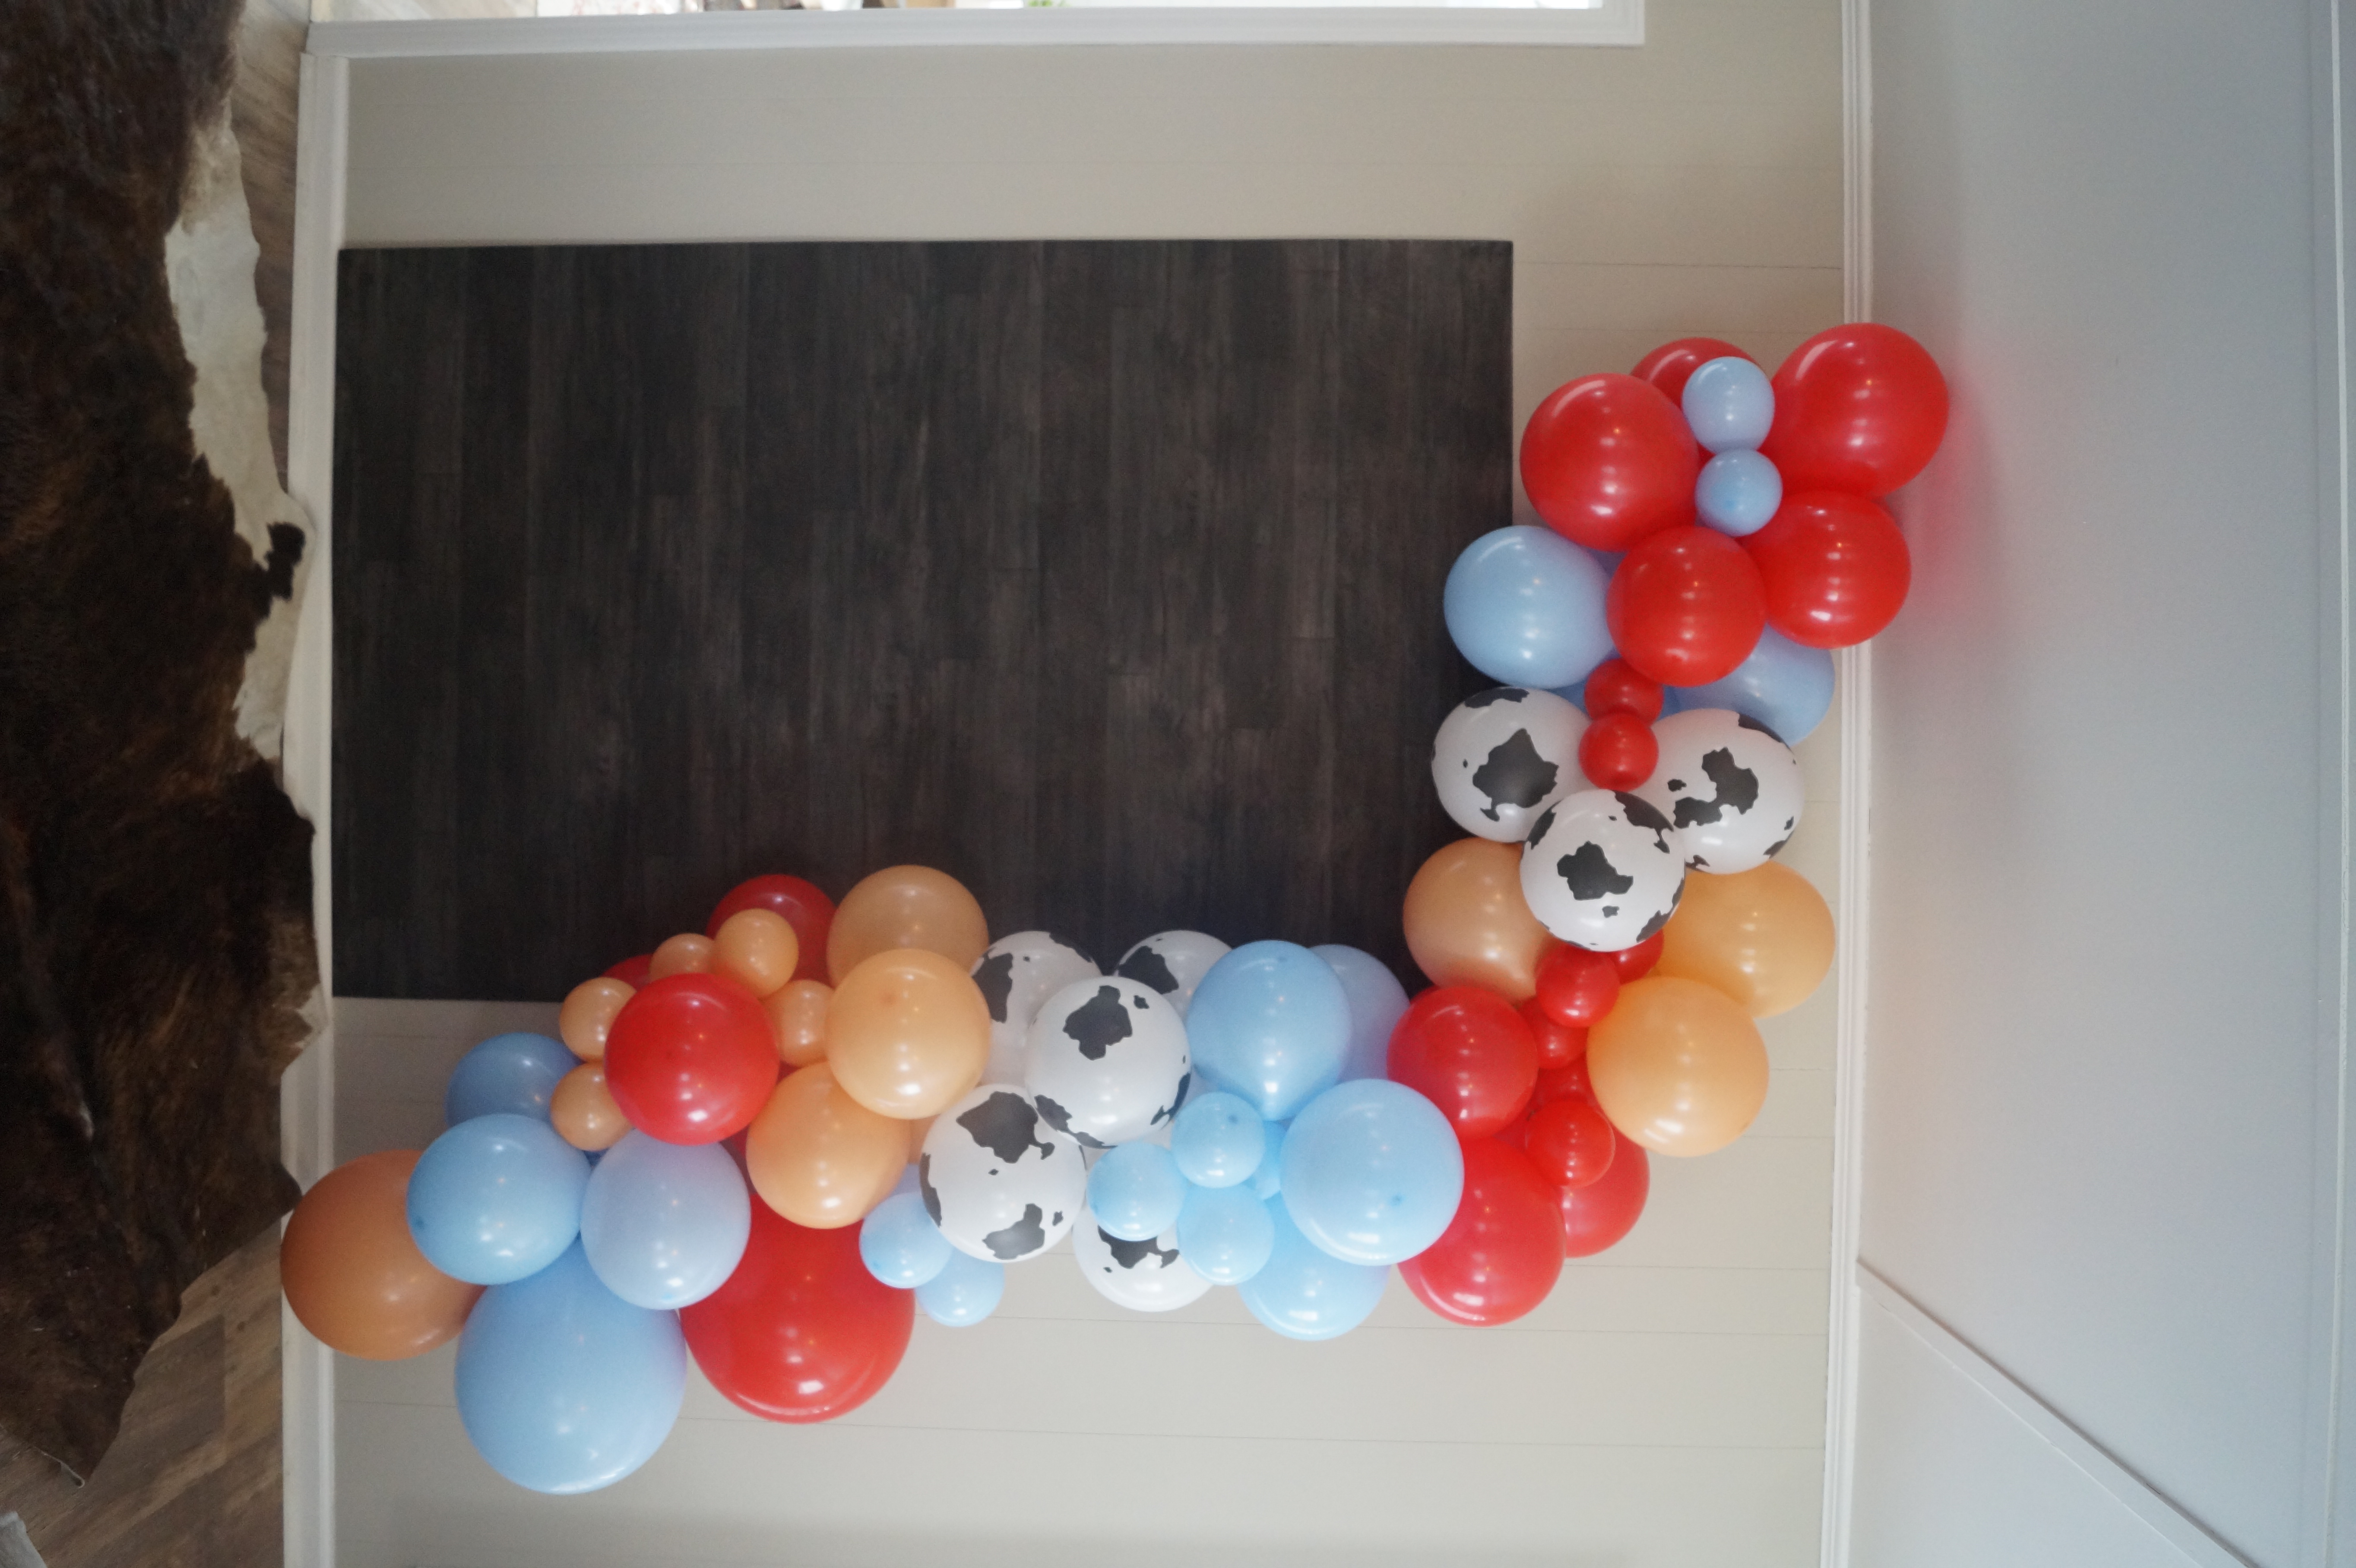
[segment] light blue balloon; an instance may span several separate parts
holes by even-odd
[[[1087,1202],[1101,1230],[1117,1240],[1136,1242],[1157,1238],[1175,1222],[1187,1192],[1187,1179],[1172,1150],[1141,1140],[1119,1145],[1098,1158],[1088,1176]],[[1180,1113],[1176,1125],[1183,1129],[1193,1106]],[[1232,1096],[1217,1097],[1237,1104]]]
[[[1184,1181],[1199,1187],[1216,1189],[1235,1186],[1248,1179],[1263,1162],[1267,1147],[1266,1122],[1250,1105],[1233,1093],[1220,1091],[1190,1102],[1173,1121],[1170,1152]],[[1142,1240],[1161,1232],[1156,1226],[1133,1236],[1113,1232],[1123,1240]]]
[[[977,1324],[992,1314],[1004,1296],[1005,1264],[995,1261],[979,1259],[955,1250],[939,1274],[916,1288],[916,1302],[934,1321],[946,1327],[959,1328]]]
[[[563,1142],[546,1121],[502,1112],[472,1118],[452,1126],[427,1147],[412,1171],[405,1198],[409,1229],[421,1252],[439,1271],[467,1283],[495,1285],[519,1281],[550,1265],[573,1244],[578,1234],[590,1167],[583,1153]]]
[[[1698,443],[1712,453],[1755,449],[1765,440],[1773,421],[1774,399],[1769,376],[1752,361],[1736,355],[1708,360],[1693,371],[1683,390],[1682,409]]]
[[[1352,1023],[1351,1040],[1340,1081],[1386,1076],[1388,1043],[1392,1031],[1408,1007],[1408,993],[1389,966],[1364,951],[1340,944],[1323,944],[1311,949],[1334,970],[1347,996]]]
[[[1216,1285],[1239,1285],[1258,1275],[1269,1260],[1276,1234],[1269,1204],[1254,1194],[1248,1185],[1221,1188],[1192,1188],[1178,1219],[1177,1238],[1181,1257],[1200,1275]]]
[[[1696,485],[1696,507],[1702,523],[1730,537],[1746,537],[1767,526],[1782,502],[1783,487],[1779,471],[1772,461],[1753,450],[1733,450],[1713,456],[1702,468]]]
[[[1462,1152],[1449,1120],[1432,1103],[1408,1087],[1386,1080],[1361,1080],[1335,1087],[1314,1099],[1295,1120],[1283,1145],[1282,1201],[1304,1234],[1319,1248],[1345,1262],[1376,1265],[1398,1263],[1422,1252],[1440,1237],[1454,1217],[1463,1185]]]
[[[1593,556],[1547,528],[1515,525],[1494,531],[1470,544],[1451,568],[1444,589],[1443,608],[1448,631],[1460,653],[1482,673],[1503,685],[1552,689],[1580,681],[1612,649],[1603,608],[1608,572]]]
[[[1728,676],[1708,686],[1669,688],[1682,709],[1706,708],[1730,709],[1769,727],[1786,745],[1796,745],[1819,725],[1829,711],[1835,690],[1835,665],[1829,651],[1806,647],[1767,627],[1747,660]]]
[[[873,1209],[862,1222],[860,1243],[862,1259],[871,1275],[882,1283],[895,1288],[915,1289],[929,1283],[942,1273],[956,1252],[925,1210],[921,1198],[914,1190],[894,1192]]]
[[[1264,1200],[1276,1196],[1281,1188],[1281,1151],[1290,1124],[1271,1122],[1264,1124],[1267,1129],[1268,1146],[1259,1165],[1253,1174],[1250,1185],[1255,1195]]]
[[[728,1280],[744,1252],[751,1224],[750,1198],[744,1177],[726,1150],[715,1144],[683,1146],[665,1143],[633,1129],[622,1137],[591,1173],[581,1209],[581,1237],[585,1254],[601,1282],[625,1301],[646,1309],[673,1310],[709,1296]]]
[[[505,1113],[530,1115],[548,1122],[552,1098],[558,1082],[582,1063],[558,1040],[538,1033],[510,1032],[487,1039],[472,1049],[454,1069],[444,1093],[445,1125],[453,1126],[478,1116]]]
[[[681,1409],[688,1358],[678,1315],[630,1306],[597,1280],[581,1246],[573,1245],[545,1269],[519,1282],[496,1285],[477,1301],[459,1342],[455,1378],[457,1408],[469,1440],[496,1472],[517,1485],[543,1493],[572,1494],[607,1487],[638,1469],[664,1441]]]
[[[1269,1204],[1274,1229],[1274,1244],[1268,1264],[1238,1291],[1246,1306],[1262,1324],[1287,1338],[1319,1341],[1339,1336],[1365,1322],[1380,1301],[1390,1274],[1387,1267],[1356,1264],[1336,1259],[1309,1242],[1280,1202]]]
[[[1333,969],[1312,952],[1290,942],[1260,941],[1239,946],[1217,960],[1199,984],[1185,1019],[1194,1070],[1219,1090],[1239,1096],[1265,1120],[1287,1119],[1312,1096],[1337,1081],[1350,1043],[1351,1018],[1346,993]]]

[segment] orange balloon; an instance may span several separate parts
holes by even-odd
[[[839,905],[829,934],[827,957],[830,978],[839,987],[851,971],[875,954],[898,949],[922,949],[951,958],[960,970],[970,971],[989,944],[988,928],[980,906],[963,885],[944,872],[919,866],[898,866],[873,873],[854,886]]]
[[[937,1115],[977,1084],[989,1056],[991,1022],[988,1005],[963,964],[936,952],[903,948],[874,955],[845,975],[833,994],[826,1021],[827,1060],[842,1089],[862,1105],[886,1115],[910,1120]]]
[[[713,938],[714,971],[736,979],[758,997],[766,997],[792,980],[799,957],[799,940],[791,924],[772,910],[760,908],[740,911],[723,923]]]
[[[559,1014],[559,1036],[573,1054],[586,1062],[603,1059],[609,1029],[615,1017],[635,993],[634,988],[621,980],[602,976],[583,983],[568,994]]]
[[[406,1189],[419,1152],[393,1150],[360,1157],[331,1171],[305,1194],[287,1223],[281,1248],[282,1287],[295,1316],[315,1337],[344,1354],[376,1360],[400,1360],[422,1354],[457,1336],[483,1287],[456,1280],[433,1268],[412,1241],[406,1219]]]
[[[798,1224],[816,1230],[855,1224],[893,1189],[908,1160],[907,1123],[870,1111],[843,1092],[828,1067],[820,1063],[794,1072],[781,1082],[747,1132],[745,1164],[753,1188],[772,1210]]]
[[[1611,1121],[1632,1140],[1662,1154],[1683,1157],[1708,1154],[1730,1143],[1751,1124],[1764,1102],[1769,1082],[1769,1062],[1763,1043],[1751,1017],[1723,993],[1697,980],[1655,975],[1623,986],[1613,1009],[1590,1030],[1587,1060],[1593,1096]]]
[[[551,1097],[551,1119],[555,1131],[570,1145],[588,1152],[612,1147],[630,1127],[630,1124],[608,1088],[602,1063],[586,1062],[566,1073],[559,1082]]]
[[[826,1060],[826,1018],[834,989],[817,980],[794,980],[765,997],[762,1004],[772,1023],[781,1058],[790,1067],[805,1066]]]
[[[685,973],[711,973],[714,966],[715,945],[712,940],[698,933],[686,933],[672,936],[658,946],[650,958],[648,979],[657,979]]]
[[[1804,876],[1777,861],[1770,860],[1752,869],[1727,876],[1691,870],[1681,903],[1663,932],[1664,944],[1656,973],[1697,980],[1724,992],[1755,1019],[1786,1012],[1809,997],[1828,973],[1836,953],[1833,916],[1824,899]]]
[[[1517,1004],[1535,995],[1537,960],[1554,940],[1526,906],[1519,883],[1520,847],[1470,837],[1442,848],[1425,861],[1408,889],[1401,917],[1413,960],[1435,986],[1472,985],[1493,991]]]

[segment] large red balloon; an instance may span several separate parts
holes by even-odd
[[[1688,525],[1655,532],[1633,549],[1613,572],[1606,594],[1606,623],[1622,656],[1640,672],[1666,685],[1702,686],[1727,677],[1752,653],[1767,620],[1766,594],[1758,568],[1737,542],[1711,529]]]
[[[1819,490],[1787,496],[1766,526],[1740,542],[1759,569],[1764,586],[1768,623],[1790,640],[1816,648],[1836,648],[1864,642],[1887,626],[1901,607],[1911,584],[1911,556],[1902,535],[1889,513],[1873,500],[1839,491]]]
[[[915,1293],[884,1285],[871,1275],[861,1260],[858,1226],[816,1231],[795,1224],[755,1200],[747,1247],[735,1271],[715,1294],[680,1310],[688,1347],[712,1385],[742,1408],[767,1419],[796,1424],[829,1420],[854,1409],[882,1389],[898,1367],[911,1337]]]
[[[1559,1189],[1559,1209],[1565,1226],[1567,1256],[1586,1257],[1601,1252],[1623,1239],[1641,1216],[1649,1190],[1649,1168],[1645,1148],[1615,1131],[1614,1151],[1608,1168],[1600,1179],[1583,1188]]]
[[[1400,1275],[1418,1298],[1438,1315],[1456,1322],[1482,1326],[1508,1322],[1525,1315],[1543,1301],[1559,1276],[1565,1255],[1565,1231],[1559,1195],[1521,1150],[1485,1137],[1464,1145],[1464,1186],[1459,1207],[1450,1226],[1430,1248],[1398,1264]]]
[[[799,959],[792,979],[828,981],[827,946],[836,906],[819,888],[799,877],[768,873],[750,879],[729,891],[716,905],[708,921],[705,935],[716,937],[719,928],[728,918],[747,909],[766,909],[781,916],[792,926],[799,944]]]
[[[1540,403],[1525,430],[1520,451],[1520,473],[1532,505],[1549,527],[1575,542],[1597,550],[1622,551],[1657,529],[1694,522],[1694,492],[1702,459],[1679,407],[1651,384],[1625,375],[1601,374],[1580,378],[1559,388]]]
[[[1617,1133],[1606,1115],[1590,1098],[1569,1095],[1537,1107],[1529,1119],[1524,1147],[1543,1178],[1558,1187],[1572,1189],[1588,1187],[1606,1174],[1615,1157]]]
[[[676,1144],[716,1143],[750,1125],[775,1087],[780,1066],[773,1027],[759,1001],[733,979],[713,974],[682,973],[650,981],[626,1002],[610,1025],[604,1063],[607,1088],[633,1126],[657,1139]]]
[[[1753,357],[1734,345],[1706,336],[1674,340],[1652,351],[1633,368],[1633,375],[1657,387],[1672,402],[1680,404],[1685,385],[1695,370],[1713,358],[1732,357],[1747,359]]]
[[[1526,1110],[1538,1076],[1538,1049],[1525,1020],[1505,999],[1474,986],[1437,987],[1418,996],[1396,1026],[1387,1049],[1387,1077],[1428,1097],[1448,1117],[1462,1139],[1489,1138],[1504,1129]]]
[[[1773,376],[1774,411],[1772,428],[1761,449],[1779,470],[1784,493],[1828,487],[1870,496],[1885,496],[1916,475],[1937,451],[1948,419],[1948,391],[1943,376],[1929,353],[1905,333],[1869,322],[1830,328],[1802,344]]]

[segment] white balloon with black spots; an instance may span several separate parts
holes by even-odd
[[[1141,1312],[1164,1312],[1190,1305],[1206,1294],[1213,1286],[1183,1260],[1173,1229],[1146,1242],[1124,1242],[1104,1233],[1092,1214],[1084,1211],[1073,1232],[1073,1253],[1081,1273],[1100,1294],[1117,1305]]]
[[[973,1257],[1003,1263],[1020,1262],[1045,1251],[1071,1229],[1085,1203],[1087,1175],[1078,1144],[1042,1121],[1027,1093],[1016,1084],[996,1083],[976,1088],[937,1118],[925,1137],[917,1165],[917,1190],[927,1212],[952,1245]]]
[[[1186,930],[1173,930],[1149,936],[1132,946],[1115,965],[1112,974],[1147,985],[1171,1003],[1183,1019],[1196,987],[1212,966],[1230,951],[1229,944],[1205,933]]]
[[[1041,930],[1014,933],[991,943],[970,972],[989,1008],[991,1023],[990,1057],[981,1080],[986,1083],[1021,1081],[1031,1024],[1044,999],[1071,984],[1101,976],[1101,966],[1075,944]]]
[[[1650,779],[1636,792],[1669,820],[1673,849],[1691,867],[1719,875],[1754,869],[1780,852],[1796,829],[1804,805],[1804,779],[1797,757],[1771,729],[1748,716],[1725,709],[1694,709],[1665,717],[1654,726],[1660,761]]]
[[[1590,786],[1578,767],[1578,752],[1588,720],[1574,705],[1552,692],[1505,687],[1475,694],[1458,705],[1442,722],[1434,741],[1430,770],[1440,800],[1451,817],[1469,833],[1497,842],[1523,842],[1542,810],[1567,795]]]
[[[1078,982],[1057,992],[1041,1007],[1030,1030],[1023,1082],[1044,1120],[1089,1148],[1104,1148],[1146,1135],[1173,1120],[1186,1093],[1191,1069],[1186,1026],[1175,1008],[1157,992],[1137,980],[1110,976]]]
[[[1557,938],[1594,951],[1615,952],[1637,945],[1665,927],[1681,898],[1687,868],[1672,846],[1668,820],[1644,800],[1632,794],[1588,789],[1565,797],[1539,816],[1520,863],[1521,890],[1531,912]]]

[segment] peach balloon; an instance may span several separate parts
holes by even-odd
[[[1836,953],[1833,915],[1822,896],[1801,874],[1772,859],[1752,869],[1729,875],[1689,871],[1683,900],[1664,931],[1664,946],[1656,972],[1699,981],[1725,993],[1754,1018],[1771,1017],[1794,1008],[1815,990],[1830,969]]]
[[[602,1060],[613,1019],[636,992],[632,987],[619,980],[602,976],[583,983],[569,993],[559,1013],[559,1036],[569,1051],[585,1062]]]
[[[752,1187],[770,1208],[796,1223],[816,1230],[854,1225],[892,1190],[908,1161],[907,1123],[870,1111],[845,1093],[828,1067],[820,1063],[794,1072],[781,1082],[746,1133],[745,1163]]]
[[[846,974],[833,994],[826,1022],[828,1061],[842,1089],[862,1105],[886,1115],[910,1120],[937,1115],[977,1084],[989,1056],[991,1024],[988,1004],[963,965],[936,952],[903,948],[874,955]]]
[[[631,1125],[608,1087],[602,1063],[586,1062],[564,1074],[552,1093],[550,1111],[553,1129],[571,1146],[587,1151],[599,1151],[614,1146]]]
[[[961,971],[970,971],[989,944],[988,928],[980,907],[965,886],[943,872],[919,866],[898,866],[873,873],[854,886],[837,908],[829,935],[827,955],[830,976],[839,987],[851,971],[876,954],[897,949],[922,949],[950,958]]]
[[[282,1242],[280,1267],[285,1299],[310,1333],[337,1350],[362,1359],[388,1360],[413,1358],[457,1336],[483,1287],[455,1280],[431,1266],[412,1239],[406,1219],[406,1189],[420,1153],[396,1149],[359,1157],[333,1170],[305,1194],[289,1221]]]
[[[781,916],[768,909],[745,909],[729,917],[713,935],[714,970],[737,980],[758,997],[767,997],[792,979],[799,958],[799,940],[792,926]]]
[[[1423,862],[1407,891],[1401,918],[1408,948],[1419,967],[1435,986],[1472,985],[1493,991],[1517,1004],[1535,995],[1537,960],[1554,940],[1529,910],[1520,888],[1520,846],[1468,837],[1442,848]]]
[[[826,1060],[826,1019],[834,988],[817,980],[794,980],[765,997],[762,1003],[776,1032],[780,1057],[790,1067],[805,1066]]]
[[[686,973],[711,973],[714,966],[715,945],[712,940],[698,933],[685,933],[669,938],[657,947],[650,959],[648,979],[658,979]]]
[[[1708,1154],[1734,1141],[1755,1119],[1768,1092],[1769,1062],[1763,1043],[1751,1017],[1725,994],[1697,980],[1657,975],[1626,984],[1611,1013],[1590,1029],[1587,1061],[1593,1096],[1611,1121],[1629,1138],[1655,1152],[1682,1157]]]

